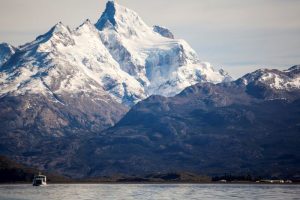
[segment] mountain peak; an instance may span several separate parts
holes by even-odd
[[[100,18],[96,24],[96,26],[99,30],[103,30],[106,27],[111,26],[115,26],[116,24],[115,16],[116,12],[116,6],[117,4],[113,1],[108,1],[106,5],[106,7]]]
[[[32,49],[36,49],[38,47],[39,50],[43,51],[45,50],[43,46],[42,48],[43,50],[40,49],[41,45],[46,44],[46,46],[49,45],[51,46],[55,44],[61,43],[64,45],[66,45],[72,43],[71,38],[72,32],[69,27],[64,25],[62,22],[59,22],[53,26],[49,31],[44,34],[37,37],[33,42],[27,43],[19,47],[21,51],[28,51]],[[46,51],[51,51],[51,48]]]
[[[49,40],[53,35],[60,34],[70,34],[71,32],[68,26],[66,26],[61,22],[59,22],[56,24],[46,33],[37,37],[36,39],[37,41],[44,40],[42,41],[46,40]]]
[[[76,28],[76,31],[80,31],[79,30],[88,28],[89,29],[95,29],[95,27],[91,22],[89,19],[86,19],[80,26]]]
[[[106,29],[110,30],[114,30],[126,36],[138,35],[138,32],[143,32],[150,29],[146,24],[139,16],[136,12],[125,7],[120,5],[113,1],[108,1],[105,10],[96,24],[95,23],[96,28],[102,31]]]
[[[48,33],[51,33],[52,35],[56,33],[70,33],[70,31],[69,27],[64,25],[62,22],[59,22],[53,26]]]
[[[90,41],[93,39],[90,37],[94,37],[96,35],[97,39],[95,39],[100,41],[99,35],[99,31],[89,19],[86,19],[83,23],[72,32],[75,36],[79,36],[79,35],[83,36],[87,40],[89,40],[85,42],[88,43],[88,41]]]

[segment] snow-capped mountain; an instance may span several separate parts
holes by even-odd
[[[183,40],[173,39],[173,35],[168,29],[158,26],[150,27],[134,12],[109,0],[100,20],[94,25],[88,20],[73,31],[61,23],[57,24],[48,32],[35,40],[20,47],[17,52],[4,66],[0,74],[1,82],[1,95],[11,92],[23,94],[24,92],[39,93],[47,93],[48,89],[45,84],[56,94],[70,93],[89,90],[90,92],[98,89],[92,84],[97,84],[115,100],[129,107],[153,94],[157,94],[165,96],[173,96],[189,86],[199,82],[211,82],[216,83],[230,80],[229,76],[222,71],[216,71],[207,63],[202,63],[193,49]],[[44,77],[42,81],[37,77]]]
[[[70,134],[78,134],[86,132],[98,132],[106,128],[113,126],[123,115],[128,109],[119,103],[106,91],[105,85],[100,81],[105,80],[108,72],[110,77],[120,80],[126,81],[126,73],[121,79],[119,73],[114,71],[118,65],[112,58],[100,39],[98,30],[88,20],[74,31],[60,23],[58,23],[45,34],[37,37],[35,41],[26,44],[18,48],[15,53],[10,58],[0,69],[0,100],[1,114],[0,125],[5,132],[3,135],[10,134],[10,132],[29,131],[29,134],[40,135],[63,136]],[[11,116],[7,119],[5,116]],[[118,84],[117,80],[114,84]]]
[[[114,89],[120,91],[123,87],[124,82],[131,82],[129,89],[139,91],[138,83],[126,73],[119,69],[119,65],[115,61],[102,43],[100,39],[98,31],[88,20],[75,30],[72,31],[61,23],[56,24],[48,33],[38,37],[35,41],[20,47],[18,53],[4,67],[5,70],[1,74],[3,81],[1,85],[1,95],[9,92],[22,93],[26,92],[37,93],[46,92],[49,88],[57,94],[83,92],[81,91],[99,92],[102,88],[108,92],[114,94]],[[44,83],[48,85],[44,88]]]
[[[0,46],[0,67],[15,53],[16,50],[17,49],[9,44],[5,43],[1,43]]]
[[[208,63],[202,63],[193,49],[183,40],[174,39],[166,36],[167,29],[163,28],[153,28],[149,26],[141,19],[137,13],[112,1],[109,1],[104,12],[95,26],[100,30],[102,41],[113,57],[119,64],[124,71],[134,78],[143,86],[146,96],[157,94],[165,96],[172,96],[178,93],[188,86],[192,85],[199,82],[203,82],[207,81],[216,83],[228,80],[228,76],[225,76],[219,72],[214,70]]]
[[[240,81],[244,83],[245,85],[252,84],[260,84],[267,85],[271,88],[277,90],[287,90],[300,89],[300,65],[296,65],[286,70],[280,71],[281,70],[271,69],[260,69],[254,72],[247,74],[240,79]]]
[[[290,101],[292,101],[300,97],[299,95],[300,87],[300,66],[297,65],[283,71],[276,69],[260,69],[251,73],[249,73],[239,79],[235,81],[235,83],[246,88],[247,89],[247,93],[260,99],[274,100],[275,99],[284,99]]]

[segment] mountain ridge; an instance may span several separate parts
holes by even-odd
[[[108,1],[105,10],[96,24],[94,25],[88,20],[78,27],[72,30],[61,22],[58,23],[54,26],[46,33],[37,37],[35,41],[28,43],[19,47],[17,52],[2,68],[21,67],[26,68],[30,65],[42,66],[47,68],[57,64],[64,65],[77,65],[88,76],[87,79],[98,82],[109,95],[118,102],[130,107],[139,101],[153,94],[158,94],[166,96],[171,96],[177,94],[186,87],[199,82],[218,82],[231,80],[230,76],[222,71],[219,72],[214,70],[209,63],[201,63],[198,58],[196,53],[185,41],[163,36],[155,31],[142,20],[137,13],[112,1]],[[10,78],[8,73],[3,72],[2,77],[5,79]],[[161,30],[167,31],[167,29],[161,27]],[[88,49],[94,49],[93,53]],[[91,42],[83,43],[84,40]]]
[[[299,88],[294,88],[294,92],[280,93],[266,83],[264,90],[269,94],[265,96],[257,96],[244,85],[240,79],[234,82],[217,84],[207,83],[200,83],[189,87],[174,97],[152,96],[134,106],[115,126],[99,134],[91,140],[86,141],[78,150],[82,156],[83,162],[90,167],[88,169],[84,163],[81,167],[89,176],[99,176],[117,172],[127,174],[134,173],[139,175],[155,172],[186,171],[214,176],[226,173],[245,174],[267,177],[277,176],[282,177],[296,177],[300,175],[299,166],[299,134],[300,112],[299,107],[300,92]],[[261,91],[261,85],[253,81],[252,90],[256,87]],[[299,77],[300,73],[295,71],[291,76]],[[255,77],[257,72],[246,75]],[[272,93],[278,95],[275,99]]]

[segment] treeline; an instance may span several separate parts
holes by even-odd
[[[225,174],[221,176],[216,176],[212,177],[212,181],[214,182],[218,181],[225,180],[229,182],[236,181],[246,181],[253,182],[259,180],[263,179],[261,178],[263,177],[255,177],[249,174],[243,175],[235,175],[229,174]]]
[[[255,176],[250,174],[240,175],[225,174],[221,176],[215,176],[211,178],[212,182],[223,182],[221,181],[232,182],[242,181],[249,182],[253,182],[265,180],[290,180],[295,183],[296,183],[300,182],[300,177],[286,177],[268,176]]]
[[[0,156],[0,183],[31,183],[34,177],[34,175],[38,174],[40,172],[38,169],[25,166],[14,161],[4,156]],[[47,177],[48,182],[67,182],[72,181],[68,178],[63,176],[47,173],[41,172],[44,173]]]

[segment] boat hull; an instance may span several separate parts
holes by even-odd
[[[47,186],[47,184],[45,183],[41,183],[43,184],[33,184],[33,186]]]

